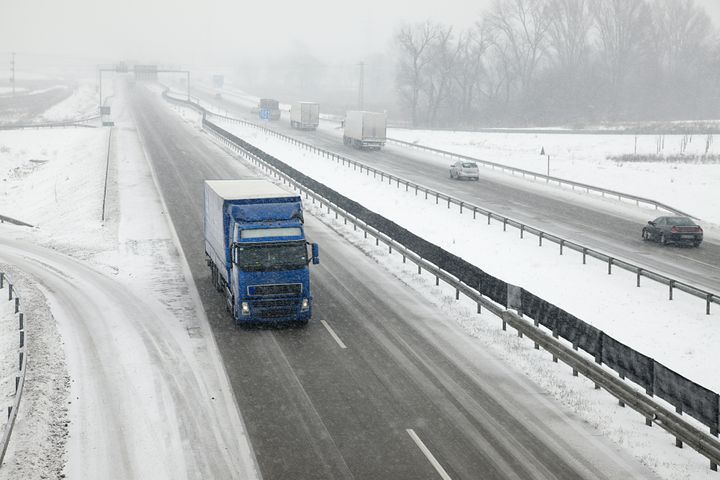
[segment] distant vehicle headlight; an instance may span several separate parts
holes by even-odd
[[[304,311],[310,310],[309,309],[309,299],[307,298],[303,298],[301,306],[301,310]]]
[[[242,302],[241,306],[242,314],[243,315],[248,315],[250,314],[250,310],[248,302]]]

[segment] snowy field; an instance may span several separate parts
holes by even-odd
[[[98,95],[95,85],[91,85],[87,83],[83,83],[73,91],[73,94],[68,98],[46,110],[40,117],[40,121],[46,121],[51,122],[75,119],[94,115],[98,113]],[[105,88],[105,81],[102,86]],[[104,97],[108,96],[104,93]]]
[[[388,137],[448,151],[543,174],[547,173],[547,157],[539,155],[542,149],[550,156],[550,175],[649,198],[668,204],[716,225],[720,225],[720,196],[716,191],[720,181],[720,161],[706,164],[696,162],[678,163],[660,161],[644,162],[625,162],[612,160],[608,158],[628,154],[674,156],[683,153],[687,156],[703,155],[707,146],[709,155],[720,155],[720,137],[703,135],[612,135],[500,133],[433,131],[388,129]],[[449,165],[449,159],[433,156],[439,164]]]
[[[673,302],[667,302],[667,288],[646,280],[640,289],[635,287],[635,275],[617,270],[608,278],[605,263],[591,261],[583,267],[580,254],[567,251],[561,258],[555,245],[538,248],[536,238],[529,235],[520,240],[517,230],[503,231],[500,222],[489,226],[483,221],[473,221],[471,213],[459,214],[457,209],[450,209],[406,192],[304,150],[296,149],[255,129],[224,123],[220,124],[228,130],[370,209],[387,217],[415,233],[471,262],[489,273],[528,290],[559,306],[688,377],[716,391],[720,391],[720,378],[716,375],[714,361],[717,357],[716,345],[720,342],[720,332],[716,327],[718,312],[706,317],[703,302],[686,294],[678,293]]]

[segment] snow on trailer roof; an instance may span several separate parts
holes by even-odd
[[[221,180],[205,181],[206,185],[210,188],[220,197],[226,200],[272,198],[295,196],[299,195],[289,192],[274,184],[266,180],[259,179],[257,180]]]

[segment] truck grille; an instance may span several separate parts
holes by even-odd
[[[252,300],[251,303],[252,308],[256,315],[262,318],[294,317],[298,311],[300,303],[298,299],[272,300],[268,299],[266,300]]]
[[[285,284],[263,285],[248,286],[248,295],[253,296],[291,295],[300,295],[302,292],[302,284]]]

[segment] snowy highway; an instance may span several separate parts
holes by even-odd
[[[360,151],[342,144],[342,132],[333,133],[322,129],[310,132],[291,129],[287,119],[267,124],[270,128],[320,147],[384,170],[411,181],[425,185],[523,222],[552,232],[579,243],[688,282],[714,292],[720,292],[720,245],[717,238],[707,235],[701,248],[664,247],[655,243],[642,242],[640,232],[645,222],[664,213],[637,209],[630,206],[621,207],[610,201],[592,200],[581,195],[495,173],[481,168],[479,182],[460,182],[448,178],[449,165],[443,166],[428,154],[389,144],[381,151]],[[257,115],[250,113],[250,107],[229,100],[216,98],[203,87],[192,92],[205,102],[217,106],[237,117],[257,123]]]
[[[322,263],[313,270],[314,318],[306,328],[270,329],[243,329],[234,326],[224,307],[224,300],[212,287],[204,260],[202,207],[204,179],[246,178],[255,174],[208,141],[195,127],[177,118],[156,94],[136,88],[131,104],[141,134],[218,345],[263,478],[458,478],[513,479],[585,478],[589,479],[652,478],[642,466],[598,436],[527,380],[522,373],[496,360],[454,323],[392,275],[313,217],[306,218],[309,240],[320,243]]]

